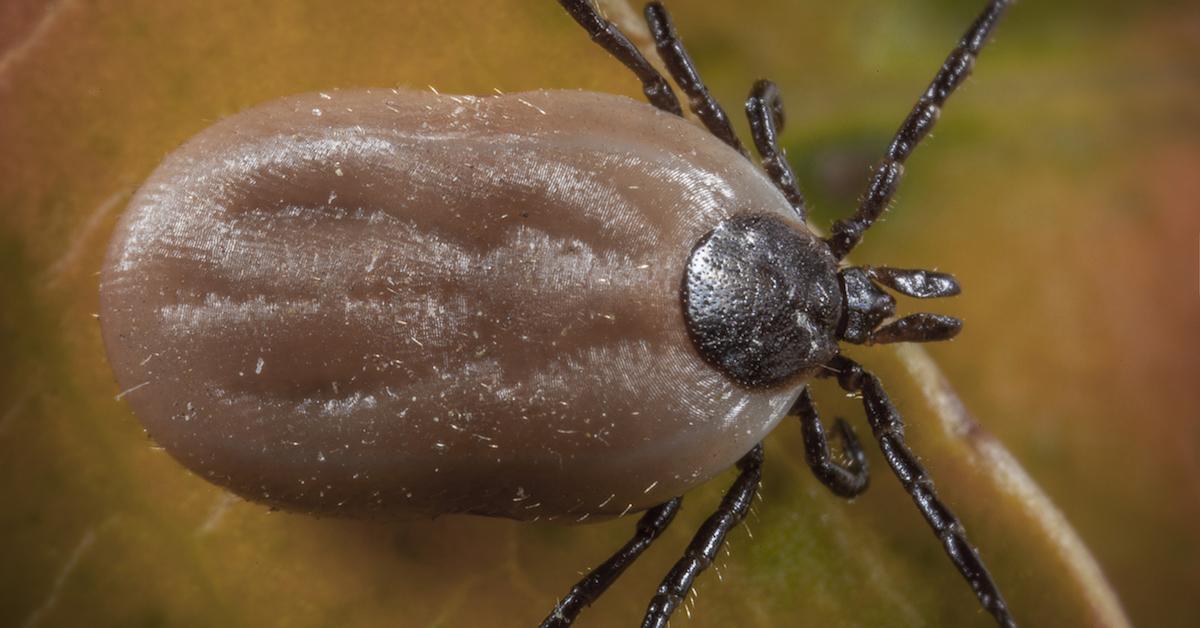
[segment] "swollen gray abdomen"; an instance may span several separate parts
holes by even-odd
[[[722,219],[738,213],[772,211],[786,217],[786,203],[749,163],[690,123],[625,98],[578,92],[540,92],[480,98],[378,90],[306,95],[271,102],[218,123],[169,156],[135,196],[115,233],[101,278],[101,321],[108,354],[124,396],[153,438],[193,471],[250,499],[298,511],[354,516],[467,512],[524,519],[608,517],[662,502],[728,467],[776,424],[798,390],[745,391],[704,362],[689,341],[679,300],[683,273],[692,246]]]

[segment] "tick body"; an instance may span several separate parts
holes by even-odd
[[[834,456],[806,381],[827,376],[859,398],[882,456],[980,602],[1003,627],[1016,625],[998,587],[904,437],[904,422],[875,375],[840,352],[840,345],[951,339],[962,326],[955,318],[922,312],[896,317],[896,294],[923,299],[958,294],[953,276],[926,270],[850,266],[844,259],[889,205],[903,174],[903,164],[935,124],[943,105],[967,75],[1009,2],[991,0],[957,43],[884,152],[857,210],[820,238],[807,227],[804,195],[776,140],[785,120],[781,97],[771,81],[757,81],[745,103],[759,168],[706,88],[662,5],[650,2],[644,13],[660,57],[702,127],[687,121],[668,81],[586,0],[559,0],[574,20],[639,79],[650,106],[612,95],[546,91],[479,98],[397,90],[338,91],[290,97],[238,114],[206,130],[167,158],[134,197],[115,234],[101,276],[101,319],[106,346],[123,395],[156,441],[195,473],[259,502],[308,513],[350,516],[404,516],[458,513],[582,523],[644,510],[630,541],[568,591],[542,623],[543,628],[568,626],[671,524],[685,491],[733,465],[739,475],[655,592],[642,626],[663,627],[748,511],[762,477],[762,439],[787,414],[801,420],[805,460],[818,480],[837,495],[854,498],[868,487],[868,461],[850,424],[839,419],[834,433],[844,455]]]
[[[728,216],[770,214],[786,228],[808,233],[770,181],[741,156],[693,124],[624,97],[578,92],[541,92],[478,98],[383,90],[313,94],[283,99],[234,116],[203,132],[171,156],[138,192],[118,229],[102,279],[102,317],[109,354],[127,398],[153,438],[194,471],[247,497],[293,510],[335,515],[474,513],[524,519],[609,517],[659,504],[732,465],[779,421],[799,393],[796,385],[757,390],[740,386],[701,358],[690,342],[679,297],[691,250]]]

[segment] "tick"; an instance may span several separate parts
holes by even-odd
[[[944,341],[960,331],[959,320],[926,312],[896,318],[894,293],[917,298],[955,296],[960,288],[952,276],[927,270],[850,266],[844,260],[891,201],[909,155],[932,128],[945,101],[967,75],[1009,2],[992,0],[961,39],[900,127],[873,174],[858,209],[821,238],[806,226],[805,200],[777,141],[785,113],[775,84],[757,81],[746,103],[759,170],[702,81],[661,4],[649,3],[644,14],[667,70],[705,130],[685,120],[673,89],[619,30],[586,0],[559,0],[590,36],[640,78],[650,105],[598,93],[551,91],[478,97],[395,90],[335,91],[284,98],[220,121],[168,156],[135,195],[110,244],[101,279],[101,323],[107,351],[124,395],[153,438],[192,471],[249,499],[294,511],[360,517],[465,513],[529,520],[584,522],[644,511],[631,540],[569,590],[541,625],[568,626],[670,525],[684,492],[735,464],[741,473],[656,591],[642,625],[663,627],[747,511],[760,483],[764,437],[787,414],[801,418],[807,462],[818,479],[840,497],[858,496],[868,485],[867,460],[849,424],[838,420],[834,432],[848,463],[835,458],[805,382],[825,376],[862,398],[869,426],[888,463],[985,609],[1003,626],[1015,625],[1003,598],[957,518],[936,495],[932,481],[905,442],[902,419],[875,375],[840,352],[840,344]]]

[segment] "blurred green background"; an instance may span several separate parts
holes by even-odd
[[[98,335],[96,277],[107,238],[125,202],[166,153],[220,117],[283,94],[339,87],[433,85],[444,93],[574,87],[637,96],[638,85],[550,1],[198,2],[0,1],[0,518],[0,626],[521,626],[535,624],[577,577],[628,536],[632,520],[572,528],[464,518],[402,523],[334,522],[275,512],[232,498],[183,470],[145,438],[134,416],[119,402]],[[1007,449],[1058,508],[1038,504],[997,464],[992,440],[947,429],[929,390],[945,392],[918,353],[875,349],[854,354],[880,372],[911,426],[909,437],[960,514],[1025,626],[1122,625],[1119,607],[1074,548],[1071,532],[1039,524],[1061,511],[1095,558],[1133,624],[1145,626],[1200,625],[1200,206],[1200,6],[1193,2],[1025,2],[1015,6],[965,88],[952,100],[931,140],[911,160],[897,204],[854,254],[857,263],[937,267],[957,274],[965,294],[935,307],[967,320],[960,339],[928,348],[968,412]],[[715,93],[737,119],[751,81],[766,76],[780,83],[788,108],[787,147],[822,227],[851,208],[886,140],[981,3],[940,0],[701,2],[670,2],[678,26]],[[828,495],[803,468],[799,431],[789,422],[770,438],[763,499],[716,572],[703,576],[690,614],[680,611],[673,625],[985,626],[989,623],[873,450],[873,490],[851,504]],[[727,477],[690,495],[673,530],[581,621],[580,626],[635,625],[661,574],[717,499]],[[841,412],[867,432],[856,405],[825,384],[814,387],[826,417]]]

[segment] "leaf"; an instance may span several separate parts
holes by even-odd
[[[451,626],[534,625],[574,581],[629,536],[633,520],[565,528],[464,517],[387,524],[315,519],[244,503],[189,474],[148,440],[117,396],[98,335],[95,274],[115,219],[133,191],[167,152],[220,117],[285,94],[337,87],[434,85],[441,92],[482,93],[556,86],[639,95],[636,80],[594,45],[552,2],[233,3],[182,4],[134,0],[121,6],[60,0],[25,16],[0,39],[0,287],[6,372],[0,383],[0,549],[8,567],[0,573],[0,616],[22,625]],[[1015,457],[979,425],[1016,414],[1003,401],[1029,404],[1082,385],[1100,389],[1091,370],[1063,380],[1037,399],[1002,392],[1057,376],[1047,368],[1027,374],[1009,336],[1042,337],[1033,324],[1013,323],[968,304],[1012,299],[1014,284],[996,281],[976,241],[933,236],[970,232],[970,224],[945,222],[950,208],[976,203],[1020,174],[1029,199],[1048,189],[1075,203],[1059,182],[1020,164],[1041,145],[1003,140],[1047,108],[988,105],[1007,88],[1038,89],[1020,45],[1037,43],[1015,15],[1003,28],[1004,51],[988,52],[967,92],[947,110],[936,145],[916,155],[892,220],[871,231],[861,257],[879,256],[875,242],[896,242],[884,263],[902,267],[940,263],[929,242],[943,242],[944,260],[964,264],[964,294],[950,308],[974,308],[960,340],[932,350],[952,365],[950,381],[964,381],[977,423],[923,349],[876,347],[854,355],[880,375],[909,424],[909,439],[962,519],[1023,625],[1128,625],[1120,604],[1087,548],[1017,460],[1032,460],[1100,539],[1139,537],[1147,555],[1106,543],[1110,574],[1164,572],[1169,583],[1187,583],[1198,552],[1190,510],[1162,517],[1171,533],[1158,542],[1149,511],[1158,502],[1133,500],[1138,484],[1107,486],[1143,512],[1135,530],[1114,529],[1093,490],[1073,490],[1088,478],[1047,463],[1035,438],[1007,429],[1022,446]],[[837,499],[816,483],[803,464],[799,429],[788,421],[768,441],[764,489],[748,526],[735,532],[716,570],[701,577],[690,618],[681,610],[674,626],[883,625],[991,625],[913,507],[872,449],[873,487],[853,503]],[[863,21],[866,4],[756,6],[716,3],[678,8],[675,20],[730,114],[757,72],[810,78],[782,81],[790,112],[786,139],[823,218],[845,210],[865,180],[864,170],[970,15],[957,7],[952,18],[929,6]],[[676,524],[580,622],[580,626],[636,625],[655,587],[730,479],[724,476],[688,496]],[[1161,602],[1131,582],[1146,616],[1182,621],[1200,616],[1185,594]],[[813,387],[826,420],[844,414],[867,436],[859,405],[823,382]],[[1154,478],[1172,475],[1152,443],[1128,448],[1129,462]],[[1042,256],[1015,255],[1005,272],[1019,279],[1040,270],[1052,247]],[[1137,430],[1111,418],[1099,441],[1110,452]],[[1076,60],[1071,51],[1050,50],[1057,66],[1039,79],[1055,86]],[[994,208],[988,223],[1018,242],[1031,228],[1024,217],[1015,228]],[[962,168],[964,154],[995,168],[997,179],[976,180]],[[1165,216],[1184,215],[1170,194],[1148,204]],[[1077,98],[1053,101],[1079,115],[1104,117]],[[626,24],[638,13],[608,1],[608,11]],[[1083,447],[1064,426],[1057,448]],[[1085,295],[1061,280],[1047,293]],[[1140,260],[1152,251],[1135,240],[1128,255]],[[1195,239],[1190,222],[1177,220],[1177,231]],[[1134,308],[1113,325],[1147,314]],[[1147,356],[1177,356],[1169,346]]]

